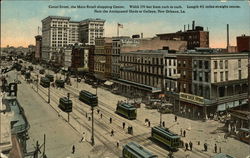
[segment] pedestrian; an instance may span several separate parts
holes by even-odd
[[[110,116],[110,125],[112,122],[112,118]]]
[[[186,131],[184,129],[183,134],[184,138],[186,135]]]
[[[217,144],[215,144],[214,149],[215,153],[217,153]]]
[[[76,153],[75,152],[75,146],[73,144],[72,149],[72,154]]]
[[[150,121],[148,121],[148,125],[150,128],[150,123],[151,125]]]
[[[83,132],[82,137],[80,141],[81,142],[85,141],[85,132]]]
[[[92,120],[91,119],[91,117],[88,117],[88,121]]]
[[[101,112],[100,117],[102,120],[102,114]]]
[[[177,116],[175,114],[175,122],[177,122]]]
[[[191,152],[192,150],[193,144],[190,140],[189,145]]]
[[[87,119],[88,115],[86,111],[86,115],[85,115]]]
[[[123,125],[123,129],[125,129],[125,122],[123,122],[122,127]]]
[[[119,148],[119,145],[120,143],[118,139],[117,144],[117,148]]]
[[[181,137],[182,135],[182,127],[180,130],[181,135],[180,133]]]
[[[114,130],[112,128],[111,132],[111,136],[114,136]]]
[[[100,111],[98,108],[97,111],[98,115]]]
[[[204,143],[204,151],[207,151],[207,145],[208,144]]]
[[[188,143],[186,141],[185,146],[185,151],[188,150]]]
[[[163,121],[162,124],[163,127],[165,127],[165,121]]]

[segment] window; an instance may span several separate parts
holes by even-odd
[[[239,81],[241,78],[241,70],[239,70]]]
[[[220,69],[223,69],[223,62],[224,61],[220,60],[220,64],[218,65],[220,65]]]
[[[198,79],[197,78],[197,71],[195,71],[193,72],[194,80]]]
[[[181,61],[178,61],[178,67],[181,67]]]
[[[171,69],[169,67],[169,76],[173,75],[171,73]]]
[[[225,69],[228,69],[228,60],[225,60]]]
[[[199,81],[203,81],[202,78],[202,72],[199,72]]]
[[[203,61],[199,60],[199,69],[202,69],[202,62]]]
[[[209,62],[208,61],[204,61],[205,69],[208,69],[209,65]]]
[[[194,60],[194,68],[198,67],[197,66],[197,62],[198,61]]]
[[[217,82],[217,72],[214,72],[214,82]]]
[[[214,61],[214,69],[217,69],[217,61]]]
[[[238,67],[241,68],[241,59],[239,59],[238,62]]]
[[[205,82],[208,82],[208,72],[205,72]]]
[[[223,81],[223,72],[220,72],[220,81]]]
[[[184,59],[183,63],[183,67],[187,66],[186,65],[186,61]]]
[[[228,81],[228,71],[226,71],[225,74],[225,80]]]
[[[186,75],[186,71],[183,71],[183,76],[185,79]]]
[[[171,59],[169,59],[169,66],[171,66]]]

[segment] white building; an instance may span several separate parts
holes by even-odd
[[[104,33],[104,26],[105,20],[99,19],[88,19],[80,21],[79,28],[80,39],[81,43],[83,43],[87,45],[95,45],[95,38],[98,37],[103,37]]]
[[[88,19],[81,21],[70,21],[70,17],[54,16],[48,16],[48,17],[42,20],[42,59],[46,61],[55,61],[60,55],[60,49],[69,45],[73,45],[76,43],[82,43],[88,45],[94,45],[95,43],[95,37],[102,37],[104,33],[104,26],[105,20],[97,19]]]

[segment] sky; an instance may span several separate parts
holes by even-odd
[[[105,36],[108,37],[116,36],[117,32],[117,23],[123,24],[123,28],[120,29],[120,35],[129,36],[143,33],[144,37],[151,37],[161,33],[169,33],[176,32],[183,29],[183,26],[189,24],[191,29],[193,19],[195,22],[196,26],[203,26],[206,31],[208,27],[210,38],[210,47],[215,48],[226,48],[226,25],[230,24],[230,45],[236,45],[236,37],[243,34],[250,35],[250,4],[247,0],[235,1],[184,1],[167,1],[161,0],[157,1],[120,1],[116,0],[110,1],[81,1],[77,0],[67,1],[23,1],[3,0],[1,3],[1,47],[6,47],[7,45],[16,47],[21,46],[26,47],[31,44],[35,44],[35,37],[38,33],[38,26],[42,26],[41,20],[50,15],[71,17],[71,20],[80,21],[89,18],[100,18],[106,20],[105,25]],[[150,13],[133,13],[128,14],[122,13],[94,13],[94,9],[80,8],[76,9],[72,8],[49,8],[50,4],[52,6],[70,6],[68,7],[79,5],[84,6],[88,5],[115,6],[124,6],[124,10],[130,9],[129,5],[150,6],[181,6],[184,13]],[[187,8],[187,6],[216,6],[220,5],[231,6],[238,6],[241,8],[226,8],[222,9],[208,8]]]

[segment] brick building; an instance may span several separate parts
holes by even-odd
[[[40,60],[42,57],[42,36],[41,35],[37,35],[36,37],[35,35],[36,41],[35,55],[35,59],[37,60]]]
[[[249,36],[241,35],[243,36],[238,36],[237,39],[237,44],[238,52],[250,52],[250,36]]]
[[[94,68],[95,74],[98,74],[100,78],[107,79],[111,77],[111,69],[112,47],[112,38],[103,37],[101,38],[96,38],[95,41],[94,61]]]
[[[171,33],[157,34],[158,38],[159,36],[161,40],[178,40],[187,41],[187,49],[193,49],[197,47],[209,48],[209,31],[204,31],[203,27],[199,26],[196,26],[196,28],[193,20],[193,25],[191,30],[185,30],[184,28],[184,31],[179,31],[175,33]]]

